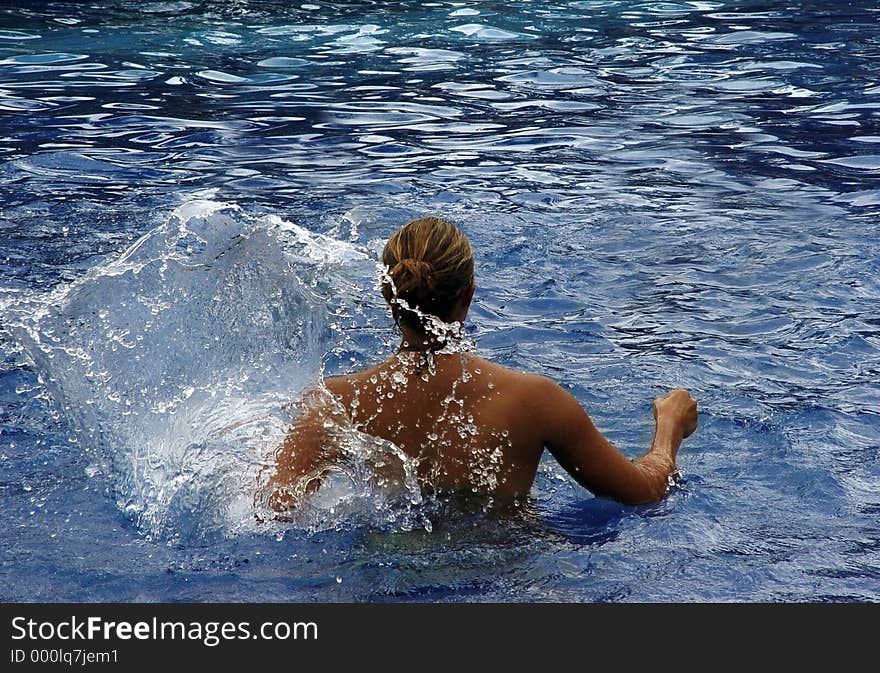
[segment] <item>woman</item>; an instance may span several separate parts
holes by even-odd
[[[546,377],[509,370],[456,348],[475,291],[473,254],[467,237],[452,224],[436,217],[411,220],[391,237],[384,248],[382,291],[402,336],[400,348],[391,358],[365,371],[327,380],[325,390],[313,390],[278,454],[276,470],[270,481],[272,507],[279,512],[290,510],[303,495],[316,489],[332,464],[344,459],[336,429],[347,426],[391,442],[415,462],[419,484],[434,491],[474,491],[502,499],[522,496],[530,491],[543,450],[547,448],[576,481],[597,495],[632,504],[655,502],[665,495],[681,441],[695,430],[697,423],[696,403],[685,390],[676,390],[654,401],[655,433],[650,450],[632,462],[603,437],[575,398]]]

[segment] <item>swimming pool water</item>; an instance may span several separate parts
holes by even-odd
[[[0,601],[877,601],[880,596],[880,487],[880,12],[874,3],[690,2],[311,2],[19,3],[0,12]],[[688,387],[700,403],[700,427],[678,454],[683,480],[656,506],[628,507],[590,496],[546,456],[529,503],[514,514],[355,497],[323,503],[304,525],[258,526],[248,505],[260,463],[289,420],[279,407],[319,373],[336,374],[374,362],[393,349],[393,333],[375,286],[375,256],[385,238],[410,217],[438,213],[458,223],[474,242],[478,288],[468,330],[478,353],[508,366],[549,375],[570,389],[609,438],[633,458],[651,442],[651,399],[673,387]]]

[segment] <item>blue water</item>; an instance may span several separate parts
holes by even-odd
[[[0,11],[0,601],[878,601],[880,595],[880,10],[871,2],[446,2],[228,2],[17,3]],[[631,458],[646,450],[652,434],[651,399],[672,387],[688,387],[700,403],[700,427],[678,454],[683,480],[657,505],[631,508],[590,496],[545,456],[530,500],[515,512],[389,499],[366,481],[336,484],[297,524],[256,524],[252,499],[262,468],[291,417],[283,406],[311,381],[376,362],[395,347],[391,322],[377,292],[375,258],[385,238],[410,217],[438,213],[458,223],[473,240],[479,284],[468,330],[478,353],[506,365],[551,376],[573,392],[603,431]]]

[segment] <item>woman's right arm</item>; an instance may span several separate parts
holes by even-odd
[[[292,425],[282,445],[277,449],[275,470],[268,482],[269,494],[268,504],[279,514],[292,510],[304,496],[317,490],[332,465],[340,460],[341,455],[331,429],[344,421],[329,391],[318,388],[307,393],[299,404],[300,413]]]
[[[686,390],[675,390],[654,401],[655,431],[651,447],[645,454],[631,461],[600,433],[577,400],[549,379],[543,379],[541,394],[534,396],[540,406],[538,418],[543,418],[546,445],[557,460],[578,482],[597,496],[608,497],[627,504],[643,504],[660,500],[666,494],[669,476],[676,470],[676,457],[681,441],[695,430],[697,425],[697,405]]]

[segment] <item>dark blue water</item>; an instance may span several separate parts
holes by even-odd
[[[596,2],[572,2],[205,2],[15,3],[0,10],[0,601],[878,601],[880,591],[880,9],[870,2]],[[657,506],[625,507],[583,492],[547,457],[528,503],[513,513],[387,501],[364,490],[334,491],[297,525],[255,524],[250,504],[261,465],[289,421],[280,407],[311,380],[377,362],[393,347],[391,324],[376,290],[375,257],[385,238],[409,217],[440,214],[460,224],[475,244],[478,289],[469,329],[479,355],[553,377],[571,390],[610,439],[633,458],[652,438],[651,399],[672,387],[688,387],[700,403],[700,428],[679,453],[682,481]]]

